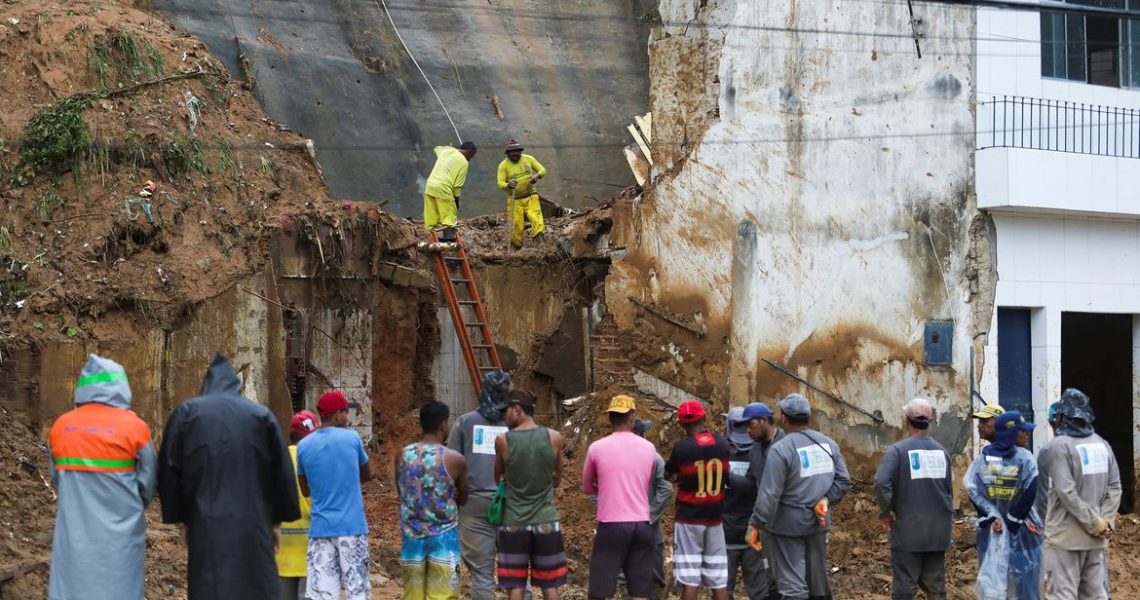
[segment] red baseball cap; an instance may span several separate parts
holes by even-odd
[[[678,418],[681,424],[691,424],[696,423],[705,418],[706,414],[705,410],[702,404],[694,400],[689,400],[682,403],[678,409]]]
[[[323,394],[318,401],[317,408],[323,418],[324,417],[349,409],[349,402],[344,393],[338,390],[334,390]]]
[[[290,431],[293,433],[303,437],[316,430],[319,426],[319,420],[315,414],[307,410],[302,410],[297,413],[291,418],[290,425]]]

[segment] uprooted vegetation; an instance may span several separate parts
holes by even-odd
[[[95,318],[119,315],[145,319],[149,325],[167,325],[183,316],[188,305],[218,294],[239,279],[265,265],[268,233],[276,214],[322,210],[328,195],[304,140],[266,118],[253,98],[197,40],[178,33],[158,18],[113,0],[70,2],[16,0],[0,4],[0,65],[25,65],[3,70],[0,102],[0,203],[0,346],[33,343],[37,340],[97,337]]]

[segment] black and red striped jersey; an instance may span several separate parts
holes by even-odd
[[[666,475],[676,475],[678,484],[676,522],[699,525],[717,525],[721,523],[724,503],[724,486],[727,482],[728,476],[730,448],[727,442],[722,436],[706,431],[684,438],[675,445],[665,467]]]

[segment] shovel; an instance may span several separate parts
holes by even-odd
[[[515,208],[515,189],[511,188],[509,191],[509,198],[507,214],[507,252],[509,252],[513,249],[511,241],[511,237],[513,230],[513,220]]]

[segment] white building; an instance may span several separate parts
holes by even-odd
[[[1128,52],[1132,44],[1140,44],[1140,0],[1069,0],[1074,4],[1136,10],[1139,19],[1130,21],[1111,16],[982,9],[977,12],[977,101],[978,150],[976,157],[978,207],[992,215],[996,230],[998,284],[995,313],[987,341],[981,391],[986,400],[1032,413],[1036,422],[1045,423],[1048,406],[1067,387],[1077,387],[1090,395],[1097,414],[1097,429],[1114,447],[1125,483],[1125,507],[1131,510],[1137,433],[1140,327],[1140,51]],[[1033,439],[1037,448],[1048,438],[1043,426]]]

